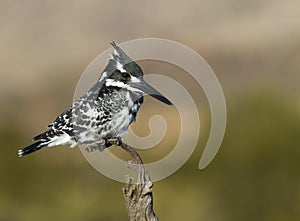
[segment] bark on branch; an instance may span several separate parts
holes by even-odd
[[[130,154],[138,165],[138,182],[133,184],[131,179],[124,189],[123,187],[123,193],[127,210],[128,211],[129,221],[158,221],[158,217],[155,214],[153,208],[153,200],[152,189],[153,185],[150,179],[149,174],[145,171],[142,160],[138,153],[131,147],[124,143],[120,146]]]
[[[143,162],[141,158],[134,148],[124,143],[119,146],[129,153],[132,157],[137,167],[136,167],[138,174],[138,181],[134,184],[132,179],[129,179],[128,184],[122,189],[126,207],[128,212],[129,221],[158,221],[158,218],[154,212],[153,207],[153,200],[152,189],[153,185],[151,181],[148,173],[144,170]],[[114,140],[115,141],[110,141],[112,145],[118,145],[118,141]]]
[[[134,148],[122,142],[118,139],[113,138],[108,140],[106,144],[104,140],[94,143],[87,146],[86,149],[87,152],[92,152],[96,150],[102,151],[108,147],[106,146],[113,146],[111,145],[119,146],[126,151],[132,156],[134,163],[130,167],[138,172],[138,179],[136,183],[134,183],[132,178],[129,179],[127,185],[122,189],[125,202],[128,213],[129,221],[158,221],[158,218],[155,214],[153,210],[153,200],[152,189],[153,185],[151,181],[148,173],[144,170],[143,162],[141,158]]]

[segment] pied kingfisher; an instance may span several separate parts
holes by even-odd
[[[138,111],[143,102],[143,92],[148,94],[166,104],[171,105],[173,104],[154,88],[144,81],[142,69],[119,47],[112,41],[113,52],[107,64],[98,81],[89,89],[87,93],[82,96],[61,114],[56,118],[54,122],[48,125],[48,130],[32,138],[35,143],[18,151],[18,155],[21,157],[41,149],[45,147],[49,147],[61,145],[70,145],[70,147],[74,147],[80,144],[92,144],[100,140],[104,140],[106,145],[107,140],[113,138],[120,138],[127,130],[129,126],[135,119]]]

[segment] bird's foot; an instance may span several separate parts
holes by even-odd
[[[122,144],[122,138],[120,137],[113,137],[115,138],[110,138],[105,140],[105,145],[107,148],[114,145],[117,146],[121,146]]]
[[[105,150],[106,148],[106,142],[105,140],[102,140],[95,142],[91,144],[88,144],[86,148],[85,149],[88,153],[93,152],[97,150],[101,152]]]

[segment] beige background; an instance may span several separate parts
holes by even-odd
[[[122,42],[138,38],[149,37],[164,38],[180,42],[196,50],[213,68],[223,87],[228,107],[228,126],[221,150],[211,165],[203,171],[196,169],[209,131],[209,110],[205,96],[194,81],[179,70],[164,64],[154,64],[149,61],[140,62],[145,72],[160,71],[167,74],[172,71],[191,93],[199,106],[203,129],[197,149],[185,166],[172,176],[154,185],[155,210],[161,220],[249,220],[297,220],[300,215],[299,136],[300,126],[299,103],[300,57],[300,1],[274,1],[215,1],[201,0],[176,2],[172,1],[53,1],[11,1],[1,0],[0,5],[0,134],[1,138],[0,171],[0,221],[62,220],[67,221],[126,220],[126,213],[121,193],[122,185],[103,176],[93,169],[85,160],[78,149],[60,148],[48,149],[22,159],[17,158],[17,149],[31,143],[30,138],[38,133],[72,102],[74,90],[82,72],[91,60],[109,47],[109,41]],[[134,127],[142,136],[150,132],[144,125],[151,113],[165,114],[168,122],[175,122],[162,144],[152,151],[141,151],[142,155],[149,161],[162,157],[170,151],[170,147],[176,142],[178,115],[174,109],[170,111],[148,97]]]

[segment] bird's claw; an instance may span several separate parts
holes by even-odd
[[[93,152],[97,150],[101,152],[105,150],[106,148],[105,142],[104,140],[100,140],[102,141],[95,142],[91,144],[90,144],[84,149],[89,153]]]
[[[113,145],[117,146],[121,146],[122,144],[122,138],[120,137],[113,137],[115,138],[106,139],[105,141],[105,145],[107,148]]]
[[[117,138],[104,139],[97,142],[92,143],[87,145],[88,146],[84,149],[89,153],[99,150],[98,151],[102,152],[103,151],[107,148],[113,145],[118,146],[122,145],[122,141],[121,137],[115,137]]]

